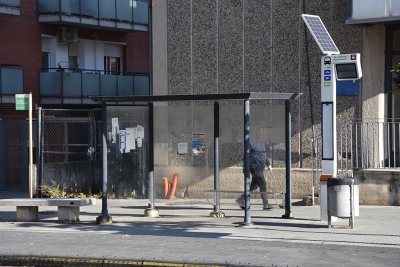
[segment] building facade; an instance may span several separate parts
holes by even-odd
[[[337,82],[337,89],[338,173],[343,176],[353,175],[360,178],[360,203],[386,204],[397,205],[399,197],[397,192],[399,181],[395,171],[399,165],[398,132],[398,95],[390,71],[397,66],[397,2],[388,0],[377,1],[335,0],[322,1],[314,0],[270,0],[207,0],[170,1],[154,0],[152,4],[153,22],[153,94],[192,94],[258,92],[294,92],[304,94],[292,104],[292,151],[291,160],[293,171],[293,198],[299,198],[310,193],[314,184],[318,190],[320,172],[321,142],[321,53],[302,19],[301,14],[319,15],[341,54],[360,53],[364,78],[358,81]],[[158,166],[159,176],[172,176],[175,171],[184,167],[182,181],[182,195],[201,196],[203,189],[212,189],[212,171],[200,175],[186,165],[192,164],[190,159],[182,162],[176,153],[171,153],[178,140],[170,139],[159,144],[160,150],[169,149]],[[234,138],[220,145],[221,161],[221,189],[242,189],[243,180],[240,164],[242,145],[234,146]],[[283,154],[284,144],[278,142],[273,144],[263,141],[267,146],[267,152],[274,160],[274,174],[267,174],[270,186],[279,191],[284,191],[285,174],[281,171],[285,164]],[[221,116],[221,121],[231,121],[231,112]],[[283,103],[272,102],[263,104],[274,105]]]
[[[100,106],[86,97],[90,95],[150,95],[149,81],[150,65],[149,60],[148,3],[143,1],[97,1],[64,0],[60,1],[0,0],[0,137],[0,190],[28,190],[28,134],[27,125],[28,111],[15,111],[15,94],[25,94],[32,93],[34,112],[34,164],[38,167],[46,163],[56,164],[81,162],[83,166],[88,158],[87,153],[90,146],[86,132],[89,128],[91,112]],[[51,127],[45,123],[50,116],[54,122]],[[39,144],[44,149],[36,150]],[[58,177],[54,170],[51,175]],[[49,110],[59,110],[59,112],[49,112]],[[76,173],[70,177],[79,177]],[[54,139],[40,139],[50,137]]]
[[[139,0],[113,1],[53,0],[23,1],[0,0],[1,40],[0,44],[1,84],[1,119],[0,151],[3,155],[0,189],[27,188],[26,152],[26,112],[14,111],[14,94],[32,92],[35,105],[45,110],[61,108],[94,110],[100,106],[88,99],[86,95],[165,95],[233,93],[248,92],[301,93],[302,97],[292,102],[292,119],[291,154],[293,198],[300,198],[319,186],[321,144],[321,52],[301,18],[301,14],[318,15],[342,54],[360,53],[364,78],[358,81],[341,82],[337,84],[338,174],[345,176],[354,175],[361,179],[360,194],[361,203],[398,205],[400,197],[397,192],[400,184],[396,169],[400,164],[399,145],[399,98],[391,70],[396,68],[399,61],[398,36],[398,5],[396,0],[189,0]],[[176,196],[191,197],[204,197],[203,191],[213,187],[213,154],[212,103],[158,103],[154,111],[155,197],[163,196],[163,177],[179,176]],[[115,184],[132,179],[128,165],[133,162],[141,181],[138,191],[145,197],[147,156],[146,152],[121,151],[120,140],[121,134],[114,129],[113,119],[119,118],[118,130],[131,131],[148,127],[146,103],[109,103],[116,106],[127,105],[132,107],[112,107],[106,124],[110,128],[108,141],[116,147],[110,150],[114,167],[109,172]],[[243,186],[241,159],[243,153],[242,120],[242,102],[221,103],[220,177],[222,190],[241,190]],[[285,145],[282,139],[282,101],[256,101],[252,104],[261,119],[252,129],[252,140],[264,143],[275,170],[267,176],[270,187],[277,191],[285,191]],[[92,141],[78,151],[83,159],[89,146],[99,153],[98,143]],[[73,177],[83,167],[79,165],[72,171],[59,170],[60,176]],[[69,113],[58,117],[74,121],[85,116]],[[202,136],[200,150],[192,148],[196,144],[195,136]],[[50,175],[58,158],[46,161],[42,156],[41,161],[51,164]],[[81,180],[101,175],[92,170],[90,175],[80,175]],[[65,155],[72,154],[71,149],[54,151]],[[77,126],[76,132],[93,130]],[[72,139],[64,138],[61,143],[68,144]],[[124,191],[119,197],[131,196]],[[17,169],[22,175],[11,175]],[[48,119],[57,115],[48,112]],[[57,145],[60,140],[48,141]],[[55,135],[48,131],[44,136]],[[71,163],[68,156],[64,163]]]

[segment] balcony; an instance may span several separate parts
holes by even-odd
[[[15,94],[22,94],[24,90],[23,91],[24,86],[23,81],[23,70],[21,65],[0,64],[0,103],[15,103]]]
[[[21,0],[0,0],[0,16],[3,15],[20,15]]]
[[[346,24],[375,24],[380,23],[384,24],[393,23],[398,23],[400,20],[400,1],[398,0],[347,0],[347,17]]]
[[[118,73],[95,70],[67,69],[55,68],[57,69],[40,69],[40,90],[41,104],[92,104],[95,102],[85,97],[90,95],[101,96],[119,96],[142,95],[150,95],[149,76],[145,74],[121,72]]]
[[[60,24],[64,25],[77,26],[91,28],[99,28],[108,29],[112,28],[124,31],[148,31],[148,4],[147,0],[37,0],[38,14],[38,21],[42,23]]]

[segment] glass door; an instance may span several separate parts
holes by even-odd
[[[397,27],[388,28],[387,33],[387,61],[386,90],[388,102],[387,118],[388,118],[386,131],[387,139],[384,143],[387,148],[387,161],[386,165],[389,167],[400,167],[400,134],[399,136],[400,128],[400,29],[398,25]],[[393,69],[393,73],[389,71]]]

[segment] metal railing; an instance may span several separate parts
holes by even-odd
[[[64,68],[47,68],[45,69],[40,69],[40,96],[46,96],[69,97],[85,97],[89,95],[101,96],[111,96],[150,95],[149,79],[149,75],[141,73],[122,72],[118,72],[98,70],[74,69]]]
[[[18,7],[22,6],[21,5],[21,0],[0,0],[0,6]]]
[[[380,119],[362,119],[349,121],[337,128],[337,170],[338,176],[351,176],[353,170],[362,169],[400,169],[400,118],[382,118]],[[312,146],[312,158],[313,180],[314,182],[314,177],[319,171],[321,164],[321,137],[317,137]]]
[[[132,24],[139,24],[148,25],[148,2],[140,0],[37,0],[38,14],[57,14],[71,16],[76,16],[101,20],[105,20],[119,22],[126,22]]]

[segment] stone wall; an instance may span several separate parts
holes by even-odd
[[[163,184],[162,177],[166,176],[171,183],[174,173],[178,173],[178,182],[176,194],[176,198],[184,197],[196,199],[212,199],[212,193],[205,193],[204,190],[214,190],[213,168],[201,169],[193,167],[157,167],[155,170],[154,184],[156,198],[163,198]],[[359,193],[360,205],[395,206],[400,206],[400,172],[375,170],[354,171],[354,177],[359,180]],[[292,199],[302,199],[306,196],[312,194],[312,173],[310,169],[292,169]],[[244,187],[244,178],[240,167],[229,167],[220,169],[219,177],[220,181],[220,190],[243,191]],[[277,168],[270,172],[265,170],[265,176],[267,181],[268,191],[286,192],[286,170],[281,168]],[[224,199],[233,199],[239,197],[240,194],[227,193],[220,196]],[[319,177],[314,177],[315,194],[319,194]],[[319,203],[317,199],[316,204]]]
[[[358,96],[337,96],[337,124],[338,128],[346,122],[359,118],[376,118],[385,116],[383,87],[384,75],[382,71],[384,67],[385,26],[362,27],[345,25],[347,0],[305,0],[305,8],[302,0],[153,0],[154,23],[153,34],[153,45],[154,94],[200,94],[254,92],[279,92],[302,93],[302,97],[292,103],[292,184],[293,198],[300,198],[311,193],[311,164],[312,139],[320,136],[321,124],[320,62],[321,52],[301,19],[302,13],[320,16],[341,53],[362,53],[363,75]],[[183,132],[171,127],[162,134],[156,144],[156,176],[157,191],[162,184],[162,175],[172,179],[173,173],[178,172],[180,177],[178,185],[181,195],[195,198],[204,196],[203,191],[213,188],[213,139],[208,139],[207,156],[194,159],[192,155],[179,156],[176,152],[178,142],[190,142],[190,134],[196,130],[192,125]],[[243,190],[243,179],[240,164],[243,147],[240,137],[241,130],[231,126],[240,121],[229,113],[219,119],[227,125],[221,128],[221,135],[230,137],[220,143],[221,167],[220,171],[221,189]],[[366,173],[360,173],[360,204],[387,205],[398,205],[397,176],[396,172],[382,173]],[[269,148],[268,155],[274,158],[274,171],[266,174],[270,186],[283,191],[285,178],[284,142],[265,142]],[[173,123],[178,126],[190,116],[163,114],[159,129],[165,129]],[[210,106],[214,103],[168,103],[169,106]],[[280,101],[253,102],[258,105],[283,105]],[[308,84],[307,58],[309,59],[311,84]],[[238,103],[223,102],[222,105],[238,105]],[[307,55],[305,31],[307,36],[309,50]],[[252,135],[260,129],[252,129]],[[317,176],[316,193],[319,186]],[[212,134],[212,129],[204,129]]]
[[[353,172],[355,177],[359,179],[360,203],[362,205],[381,205],[400,206],[400,172],[397,171],[367,170]]]
[[[168,166],[170,167],[156,167],[154,179],[155,198],[163,198],[164,190],[163,181],[162,177],[167,177],[169,182],[172,182],[174,174],[178,173],[178,182],[175,196],[178,198],[183,197],[198,199],[210,198],[212,193],[205,194],[205,190],[214,190],[214,174],[212,168],[180,167]],[[220,190],[239,191],[244,191],[244,177],[241,167],[229,167],[227,168],[221,168],[219,173],[220,185]],[[301,199],[306,195],[311,195],[312,189],[312,183],[311,170],[300,169],[292,170],[292,199]],[[282,168],[276,168],[271,171],[265,170],[265,177],[267,181],[268,191],[286,192],[286,170]],[[229,193],[221,194],[221,198],[232,199],[239,197],[240,194]],[[315,185],[315,192],[319,193],[319,183]]]
[[[317,45],[308,31],[309,52],[308,57],[306,51],[305,26],[301,18],[303,11],[303,1],[297,0],[168,0],[153,0],[154,19],[153,36],[153,45],[154,94],[200,94],[254,92],[280,92],[303,93],[302,97],[292,103],[292,168],[311,168],[311,138],[320,136],[320,59],[321,53]],[[319,15],[342,53],[360,53],[362,28],[355,26],[345,26],[347,0],[306,0],[305,13]],[[346,121],[359,117],[361,96],[342,96],[337,98],[337,126]],[[167,105],[212,105],[212,103],[170,103]],[[310,61],[311,97],[308,82],[307,57]],[[284,104],[280,101],[264,101],[256,104],[272,105]],[[278,152],[284,148],[284,144],[280,143],[274,145]],[[232,151],[232,154],[241,154],[242,148],[237,146],[238,151]],[[166,35],[159,32],[166,29]],[[312,125],[312,116],[314,124],[314,133]],[[221,121],[228,119],[222,116]],[[312,115],[310,99],[313,107]]]

